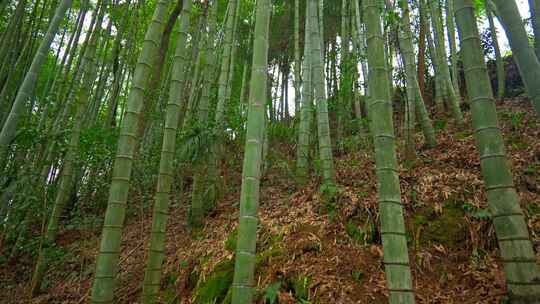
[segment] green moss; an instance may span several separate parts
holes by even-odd
[[[427,209],[414,216],[413,221],[414,230],[416,234],[417,241],[422,245],[429,245],[433,243],[438,243],[448,247],[453,248],[466,238],[467,233],[464,218],[464,210],[455,204],[446,204],[443,209],[442,214],[436,214],[433,209]]]
[[[214,268],[211,273],[206,276],[202,282],[199,282],[198,286],[193,292],[195,301],[192,303],[199,304],[212,304],[216,303],[225,304],[230,303],[231,299],[231,286],[233,281],[234,271],[234,258],[230,259],[226,259],[218,263]],[[274,258],[286,256],[286,250],[280,246],[274,245],[256,255],[256,271],[267,264],[272,258]],[[236,247],[236,228],[228,237],[225,245],[227,249],[233,252]]]

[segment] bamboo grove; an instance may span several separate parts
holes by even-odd
[[[90,303],[114,303],[125,224],[140,208],[151,216],[140,299],[142,303],[158,303],[167,243],[167,222],[171,217],[186,216],[191,237],[199,237],[210,215],[227,190],[228,145],[236,144],[243,157],[241,190],[236,197],[239,212],[233,283],[226,304],[254,303],[257,295],[256,265],[260,194],[276,132],[289,133],[294,137],[294,182],[301,186],[316,177],[321,194],[329,200],[337,187],[335,157],[346,152],[349,138],[356,138],[353,148],[371,153],[376,168],[359,167],[376,172],[380,238],[383,250],[383,266],[389,303],[416,303],[406,223],[407,213],[401,191],[399,149],[403,149],[405,164],[419,157],[414,145],[438,146],[434,120],[442,120],[460,129],[473,130],[483,180],[511,303],[536,303],[540,297],[540,272],[524,213],[520,205],[499,124],[495,101],[506,98],[504,61],[499,40],[506,35],[521,76],[531,111],[540,119],[540,24],[537,20],[538,1],[529,0],[532,34],[527,31],[515,0],[159,0],[1,0],[0,7],[0,245],[3,263],[15,262],[23,252],[33,252],[34,264],[28,290],[30,298],[48,290],[44,280],[59,252],[56,240],[68,222],[93,214],[85,224],[101,229],[91,285],[86,301]],[[496,82],[490,81],[479,25],[484,18],[494,49]],[[185,205],[186,215],[172,213],[170,206]],[[473,126],[464,120],[469,111]],[[501,23],[504,33],[497,30],[496,21]]]

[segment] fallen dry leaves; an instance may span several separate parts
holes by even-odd
[[[312,303],[386,303],[387,292],[382,262],[382,247],[377,243],[365,246],[356,245],[346,233],[345,222],[356,215],[378,219],[377,199],[373,160],[365,150],[340,156],[336,161],[337,179],[340,187],[338,203],[340,207],[335,218],[331,219],[325,212],[318,190],[318,180],[314,180],[305,187],[298,188],[283,169],[277,166],[270,168],[263,181],[259,216],[265,234],[282,236],[280,244],[286,247],[287,256],[272,258],[260,268],[256,276],[258,287],[263,288],[270,283],[302,274],[311,278],[309,289]],[[454,248],[438,244],[417,248],[410,246],[410,257],[418,303],[499,303],[506,290],[502,268],[497,256],[494,232],[489,222],[466,215],[465,220],[468,233],[465,242]],[[476,208],[487,208],[486,197],[480,172],[479,160],[471,133],[449,128],[438,132],[439,145],[433,149],[426,149],[418,144],[418,160],[412,164],[412,168],[400,167],[402,194],[408,220],[416,213],[429,207],[441,214],[445,202],[451,200],[469,203]],[[232,258],[232,254],[224,249],[224,241],[237,225],[240,173],[235,170],[228,170],[229,188],[236,191],[229,191],[207,221],[201,238],[192,238],[186,227],[186,207],[172,209],[167,238],[165,273],[177,275],[176,290],[185,303],[190,303],[190,289],[186,277],[194,270],[204,277],[222,260]],[[510,102],[504,105],[505,113],[526,113],[517,128],[510,119],[501,119],[517,187],[523,209],[540,208],[540,194],[538,185],[540,156],[540,129],[531,114],[527,114],[519,104]],[[146,216],[143,223],[136,221],[131,222],[125,231],[118,286],[118,303],[137,303],[143,274],[147,233],[141,233],[139,227],[150,228],[150,217]],[[34,303],[83,303],[90,286],[90,279],[79,280],[64,278],[60,272],[50,276],[51,286],[48,294],[34,299]],[[540,215],[527,212],[530,229],[538,253],[540,245]],[[290,291],[282,291],[279,295],[279,303],[297,303]],[[362,272],[361,279],[354,278],[352,272]],[[291,157],[290,148],[284,148],[287,157]],[[97,248],[91,241],[87,248]]]

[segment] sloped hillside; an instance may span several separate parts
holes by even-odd
[[[256,277],[260,303],[373,303],[386,303],[386,295],[378,221],[374,164],[366,147],[346,147],[349,151],[336,158],[338,187],[334,189],[320,189],[319,180],[314,178],[304,187],[298,187],[293,177],[294,151],[287,143],[273,143],[278,148],[269,157],[268,169],[263,179]],[[460,130],[438,123],[438,146],[433,150],[417,145],[417,159],[412,162],[401,162],[402,194],[405,202],[411,263],[419,303],[499,303],[505,296],[504,274],[498,256],[494,230],[490,223],[477,155],[470,129]],[[233,272],[233,250],[235,246],[240,182],[240,158],[230,161],[226,177],[227,191],[214,211],[208,215],[204,229],[195,233],[187,229],[185,200],[189,199],[178,194],[169,224],[166,271],[162,284],[162,303],[226,303]],[[506,143],[523,209],[526,213],[536,249],[540,253],[540,131],[531,110],[517,101],[511,101],[499,106]],[[88,299],[99,230],[70,230],[62,232],[58,243],[72,254],[57,262],[47,278],[49,292],[34,299],[31,303],[85,303]],[[117,303],[138,303],[143,273],[145,249],[151,218],[138,215],[130,219],[123,245]],[[18,283],[1,285],[2,303],[28,303],[20,296],[28,283],[31,266],[30,260],[2,270],[0,281]]]

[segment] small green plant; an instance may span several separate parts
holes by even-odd
[[[491,218],[491,215],[488,209],[479,208],[468,202],[467,202],[463,204],[463,210],[468,214],[475,219],[480,220],[487,220]]]
[[[282,284],[281,281],[280,281],[269,284],[264,290],[263,299],[264,303],[269,304],[276,304],[278,299],[279,292]]]
[[[361,281],[362,280],[364,276],[364,272],[363,272],[359,270],[355,271],[352,271],[351,274],[352,278],[357,281]]]
[[[215,141],[218,136],[222,136],[222,134],[218,134],[213,128],[195,124],[195,125],[184,130],[177,141],[178,151],[178,159],[184,162],[189,162],[193,164],[205,161],[212,151],[210,150],[211,146],[207,144]]]
[[[348,235],[355,243],[360,244],[364,243],[365,235],[365,233],[363,229],[359,227],[351,220],[350,220],[346,223],[345,228]]]
[[[446,127],[446,123],[447,125],[446,121],[442,120],[436,120],[434,123],[434,128],[439,131],[442,130],[444,130]]]
[[[311,282],[311,278],[307,276],[300,276],[296,277],[291,280],[292,290],[294,291],[294,295],[297,300],[301,303],[308,303],[309,297],[309,287]]]
[[[222,303],[229,293],[230,287],[233,281],[234,267],[234,260],[225,259],[216,265],[211,273],[204,277],[199,283],[193,293],[194,295],[194,303],[200,304],[215,303]]]
[[[521,127],[523,125],[524,117],[525,119],[525,114],[522,112],[511,112],[510,115],[510,122],[513,129],[517,129]]]
[[[323,204],[331,219],[333,219],[336,214],[339,191],[338,187],[332,183],[325,183],[320,187],[319,191],[321,195],[321,200]]]
[[[458,139],[463,140],[472,138],[472,134],[470,130],[463,130],[465,131],[457,132],[455,136]]]
[[[526,207],[526,209],[530,217],[535,215],[540,214],[540,206],[535,204],[528,204]]]
[[[274,124],[269,124],[268,129],[268,135],[270,139],[280,142],[287,142],[291,143],[295,141],[297,137],[296,132],[297,128],[291,128],[289,124],[285,123],[272,123]]]
[[[348,220],[345,226],[346,231],[348,235],[353,241],[355,243],[359,245],[365,245],[373,242],[376,237],[375,228],[369,216],[366,221],[362,223],[357,223],[352,219]]]
[[[236,248],[237,239],[238,235],[238,229],[236,228],[231,232],[230,232],[226,240],[225,241],[225,249],[230,252],[235,252]]]
[[[314,158],[312,164],[315,175],[316,175],[320,176],[322,171],[321,170],[321,162],[319,158]]]

